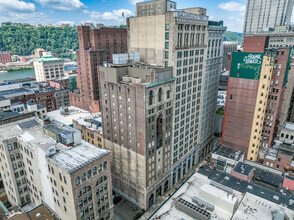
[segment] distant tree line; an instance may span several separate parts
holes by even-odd
[[[42,48],[53,53],[67,53],[70,49],[77,50],[78,48],[77,27],[33,27],[28,24],[20,24],[14,25],[10,22],[5,22],[0,27],[0,51],[9,51],[15,55],[29,55],[33,54],[34,49],[38,48]],[[224,41],[237,41],[240,45],[242,34],[229,31],[224,32]]]
[[[32,27],[26,24],[11,25],[10,21],[2,24],[0,28],[0,51],[9,51],[13,54],[18,55],[29,55],[33,54],[34,49],[38,48],[42,48],[53,53],[67,53],[70,49],[77,50],[78,46],[77,27]]]

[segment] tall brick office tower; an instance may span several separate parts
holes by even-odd
[[[118,54],[127,52],[127,33],[126,28],[121,28],[117,27],[113,28],[104,27],[96,28],[88,26],[78,26],[77,28],[79,45],[79,49],[76,53],[77,59],[78,73],[77,82],[78,90],[70,94],[70,99],[71,105],[75,106],[94,113],[100,111],[99,102],[99,85],[98,80],[97,67],[105,62],[112,62],[112,54]]]

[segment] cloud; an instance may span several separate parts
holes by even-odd
[[[84,14],[89,15],[89,19],[87,19],[79,22],[83,24],[88,23],[103,23],[106,25],[118,25],[124,22],[125,18],[131,16],[135,15],[134,14],[133,12],[127,9],[120,9],[118,10],[108,11],[101,13],[102,12],[83,10],[83,12]],[[124,17],[122,17],[122,15],[124,12]]]
[[[18,23],[26,23],[24,22],[31,23],[36,23],[34,24],[41,23],[45,23],[47,20],[47,16],[40,12],[36,12],[36,8],[34,4],[33,3],[29,3],[19,0],[0,0],[0,21],[3,22],[9,22],[7,21]]]
[[[81,10],[86,8],[86,6],[79,0],[33,0],[37,2],[38,2],[42,5],[45,6],[58,10],[68,11],[75,10]]]
[[[114,10],[111,12],[107,12],[107,11],[103,13],[98,12],[94,11],[93,10],[90,14],[90,18],[93,20],[97,20],[99,19],[106,20],[119,21],[123,20],[122,14],[124,13],[124,17],[127,17],[135,15],[129,10],[125,9],[120,9],[118,10]]]
[[[4,0],[0,0],[0,10],[1,14],[4,13],[15,12],[30,13],[35,11],[36,9],[35,5],[32,3],[28,3],[23,1],[15,0],[8,0],[10,1]]]
[[[244,6],[246,5],[243,5],[237,2],[233,1],[225,3],[221,3],[218,5],[218,9],[219,8],[225,11],[232,12],[245,12],[246,7]]]
[[[134,5],[136,5],[136,3],[141,2],[143,2],[143,0],[129,0],[129,4]]]
[[[235,16],[232,16],[228,17],[228,18],[224,20],[224,25],[228,27],[228,31],[233,31],[241,33],[243,32],[243,29],[244,17],[240,16],[239,18],[233,17]]]

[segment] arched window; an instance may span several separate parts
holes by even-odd
[[[149,94],[149,105],[152,105],[153,103],[153,91],[150,91]]]
[[[162,88],[159,88],[158,93],[158,102],[161,102],[162,100]]]
[[[103,165],[103,168],[104,170],[107,169],[107,161],[105,161]]]
[[[158,116],[156,126],[156,147],[159,148],[162,146],[163,138],[163,116],[162,114]]]

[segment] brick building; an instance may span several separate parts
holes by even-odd
[[[11,61],[11,56],[10,52],[8,52],[0,51],[0,63],[10,63]]]
[[[77,80],[78,92],[71,93],[70,97],[71,105],[93,112],[98,112],[100,108],[99,105],[99,85],[98,80],[97,67],[105,62],[112,62],[112,54],[118,54],[127,52],[127,32],[125,28],[110,28],[104,27],[96,28],[88,26],[77,26],[78,33],[79,49],[76,54],[77,56],[78,73]]]
[[[282,109],[284,97],[284,94],[289,94],[285,91],[287,88],[288,78],[288,74],[293,75],[292,71],[290,71],[290,67],[292,59],[292,48],[286,47],[282,47],[275,49],[277,50],[274,58],[274,62],[273,71],[271,75],[271,81],[265,117],[262,133],[261,140],[261,147],[272,147],[273,138],[277,135],[279,125],[284,123],[285,117],[280,118],[280,113],[283,112]],[[265,48],[269,47],[270,36],[253,36],[251,37],[246,37],[244,41],[244,52],[264,52]],[[282,121],[280,124],[280,119]]]
[[[260,137],[264,120],[271,80],[271,75],[274,64],[274,60],[273,58],[274,52],[270,50],[262,53],[234,52],[232,55],[230,71],[227,92],[227,98],[223,125],[222,144],[226,146],[241,150],[247,152],[247,160],[257,160],[261,138]]]
[[[52,111],[57,109],[57,106],[55,96],[55,92],[53,91],[43,91],[45,92],[40,91],[35,93],[35,99],[37,104],[41,105],[46,107],[47,111]]]

